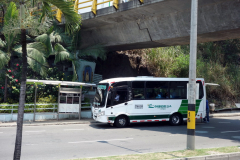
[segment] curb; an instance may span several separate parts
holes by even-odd
[[[223,113],[219,113],[221,114],[213,114],[211,115],[210,113],[209,117],[213,118],[214,117],[227,117],[240,116],[240,113],[233,113],[229,114]]]
[[[39,126],[54,125],[61,125],[76,124],[84,124],[99,123],[91,120],[87,121],[86,120],[84,121],[68,122],[64,121],[66,122],[50,122],[52,121],[48,122],[27,122],[23,123],[23,126]],[[13,127],[17,126],[17,122],[12,122],[8,123],[0,123],[0,127]]]
[[[220,154],[214,155],[203,156],[191,157],[181,158],[173,159],[169,159],[172,160],[240,160],[240,152],[235,152],[233,153]]]
[[[83,124],[100,123],[98,122],[97,122],[91,119],[87,120],[86,119],[84,120],[77,120],[73,122],[67,122],[67,120],[63,122],[59,121],[45,121],[29,122],[25,122],[24,121],[23,126],[37,126],[54,125],[59,125],[76,124]],[[227,117],[240,116],[240,113],[229,113],[231,114],[225,113],[219,113],[217,114],[210,114],[209,116],[210,118],[219,117]],[[17,126],[17,122],[5,122],[7,123],[0,122],[0,127],[13,127]],[[239,160],[240,160],[240,158],[238,159]]]

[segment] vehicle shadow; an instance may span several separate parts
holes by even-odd
[[[223,139],[232,140],[230,141],[236,142],[240,144],[240,117],[235,117],[233,120],[232,117],[224,117],[220,118],[216,117],[210,119],[210,123],[202,123],[199,119],[196,123],[195,135],[198,136],[202,137],[206,137],[212,139],[216,138]],[[90,124],[91,127],[96,129],[99,130],[117,130],[130,129],[139,130],[144,131],[142,130],[148,131],[163,132],[171,134],[178,134],[187,135],[187,124],[185,121],[182,125],[176,126],[172,126],[167,122],[146,122],[144,123],[132,123],[128,126],[124,128],[118,128],[105,123],[94,123]]]

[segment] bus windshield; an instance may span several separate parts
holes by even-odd
[[[97,87],[96,96],[95,94],[93,105],[95,107],[104,107],[105,105],[106,98],[108,87],[110,85],[106,84],[98,84]]]

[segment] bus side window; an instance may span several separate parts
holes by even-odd
[[[128,101],[128,99],[127,94],[128,96],[127,92],[128,93],[126,89],[122,89],[124,90],[117,90],[114,95],[115,95],[113,99],[114,101],[114,103],[112,104],[116,105],[122,103],[124,103]],[[115,98],[118,93],[119,97],[119,100],[115,100]]]
[[[132,91],[133,99],[136,99],[134,100],[139,99],[145,99],[144,92],[144,87],[145,89],[144,84],[146,82],[140,81],[136,81],[132,82]]]
[[[170,92],[170,98],[173,99],[187,99],[187,83],[189,82],[185,81],[171,81],[170,84],[170,88],[169,86]]]
[[[168,95],[168,82],[166,81],[147,81],[146,84],[146,98],[149,99],[163,99],[168,98],[167,93]]]

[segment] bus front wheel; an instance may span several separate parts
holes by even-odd
[[[122,115],[118,116],[115,120],[115,123],[114,123],[116,127],[121,128],[126,127],[128,123],[128,118],[126,116]]]
[[[182,124],[183,119],[181,115],[177,113],[175,113],[171,115],[170,118],[170,122],[169,120],[170,124],[171,125],[176,126]]]

